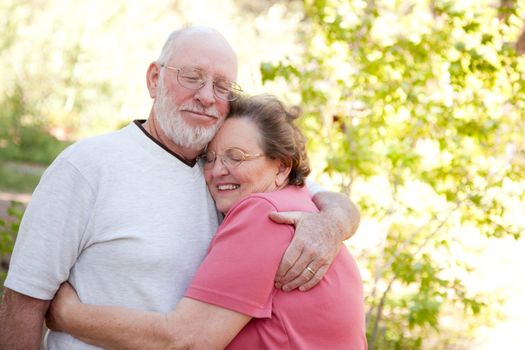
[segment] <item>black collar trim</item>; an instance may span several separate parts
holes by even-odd
[[[144,132],[145,135],[162,148],[167,152],[175,157],[182,162],[190,167],[194,167],[196,163],[196,159],[189,161],[185,159],[181,156],[171,150],[147,132],[143,126],[143,124],[147,120],[133,120],[134,124],[138,126],[141,131]]]

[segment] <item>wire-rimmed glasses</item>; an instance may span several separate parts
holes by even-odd
[[[182,87],[194,90],[199,90],[204,86],[208,80],[205,72],[200,69],[192,67],[182,67],[178,68],[162,64],[160,65],[167,69],[172,70],[177,72],[177,80]],[[237,99],[242,91],[242,88],[236,83],[223,78],[220,78],[213,80],[213,91],[215,96],[220,99],[226,101],[233,101]]]
[[[231,169],[239,166],[242,162],[255,159],[265,155],[263,153],[253,154],[249,154],[238,148],[230,148],[225,150],[223,154],[218,154],[213,151],[207,151],[200,156],[204,163],[204,168],[210,168],[214,165],[217,158],[220,158],[221,162],[226,168]]]

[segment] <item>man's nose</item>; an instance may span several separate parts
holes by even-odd
[[[214,89],[214,85],[213,81],[208,80],[195,94],[195,98],[200,101],[202,105],[206,107],[210,106],[214,104],[216,100],[215,101]]]

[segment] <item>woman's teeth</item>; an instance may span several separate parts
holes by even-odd
[[[229,184],[227,185],[218,185],[217,188],[219,191],[228,190],[234,190],[239,188],[241,186],[239,185]]]

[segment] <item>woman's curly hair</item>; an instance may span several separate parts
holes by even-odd
[[[288,183],[299,186],[303,186],[305,179],[310,172],[310,168],[306,148],[306,139],[298,127],[294,124],[294,120],[300,116],[301,112],[299,108],[287,109],[282,102],[273,95],[264,94],[246,97],[241,95],[237,100],[230,102],[230,110],[227,118],[248,118],[256,124],[261,134],[260,140],[260,144],[266,156],[272,159],[279,159],[285,165],[291,167],[291,171],[288,177]]]

